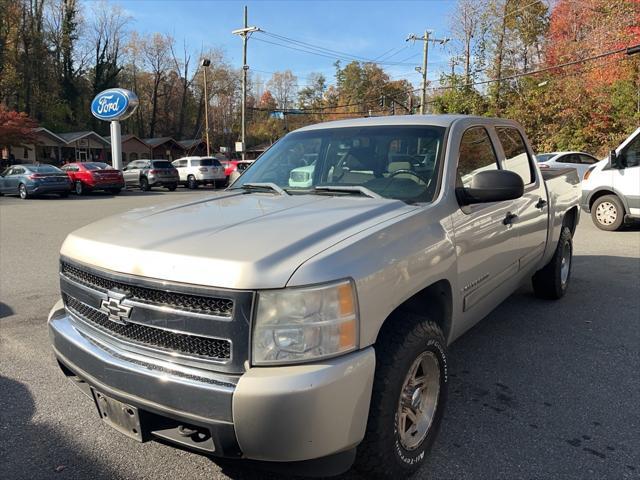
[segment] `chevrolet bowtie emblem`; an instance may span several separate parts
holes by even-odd
[[[131,314],[132,307],[121,304],[126,297],[126,294],[111,291],[107,291],[108,298],[101,301],[101,311],[107,314],[110,321],[118,324],[125,325]]]

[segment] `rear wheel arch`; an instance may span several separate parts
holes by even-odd
[[[448,280],[442,279],[427,286],[406,300],[392,311],[382,324],[378,333],[376,341],[384,334],[386,329],[390,327],[397,318],[401,318],[397,313],[402,312],[406,312],[429,318],[439,326],[448,342],[450,336],[452,320],[452,290],[451,285]]]
[[[569,228],[572,236],[574,235],[577,227],[578,213],[578,206],[573,207],[567,211],[563,219],[563,225]]]

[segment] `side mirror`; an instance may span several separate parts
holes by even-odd
[[[460,188],[456,190],[459,202],[463,205],[504,201],[519,198],[524,194],[524,184],[520,175],[508,170],[490,170],[479,172],[473,176],[470,186],[464,188]]]

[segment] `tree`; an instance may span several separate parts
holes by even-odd
[[[33,143],[35,140],[35,135],[33,129],[37,127],[37,123],[24,112],[18,112],[7,109],[4,105],[0,104],[0,147],[6,147],[18,145],[26,143]]]
[[[142,45],[142,52],[145,63],[150,72],[151,82],[151,92],[150,96],[151,110],[151,114],[149,124],[149,136],[155,137],[158,117],[160,86],[171,65],[171,58],[170,54],[173,38],[157,33],[144,39]]]
[[[283,72],[275,72],[267,83],[267,86],[276,100],[278,108],[287,109],[291,107],[295,98],[297,77],[293,75],[289,69]]]
[[[309,85],[299,90],[298,97],[300,107],[310,109],[321,107],[324,99],[324,95],[327,87],[325,77],[319,73],[313,73],[308,76],[310,81]]]

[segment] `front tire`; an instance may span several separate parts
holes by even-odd
[[[440,327],[428,318],[411,313],[401,312],[388,320],[387,328],[383,329],[375,346],[376,356],[376,369],[367,429],[364,440],[358,447],[355,467],[368,477],[391,479],[406,478],[418,470],[423,463],[437,435],[446,405],[448,384],[447,373],[446,342]]]
[[[21,183],[20,183],[18,187],[18,191],[19,197],[23,200],[30,198],[30,195],[27,189],[25,184]]]
[[[625,212],[624,206],[618,197],[614,195],[605,195],[596,199],[591,208],[591,214],[593,222],[599,229],[607,231],[615,231],[619,229],[624,222]]]
[[[555,300],[562,298],[566,293],[569,284],[572,264],[572,255],[573,251],[571,230],[567,227],[563,225],[557,247],[553,257],[549,263],[543,268],[534,274],[532,281],[534,292],[539,298]]]

